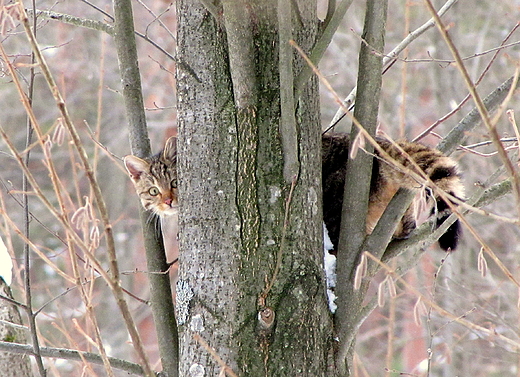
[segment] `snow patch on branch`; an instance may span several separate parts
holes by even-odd
[[[323,233],[324,241],[323,239],[324,251],[324,269],[326,278],[327,288],[327,293],[329,308],[332,313],[335,313],[337,306],[335,302],[337,297],[334,292],[334,289],[336,285],[336,257],[328,252],[334,248],[329,236],[327,229],[323,222]]]

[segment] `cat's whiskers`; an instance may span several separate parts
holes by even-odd
[[[155,232],[158,233],[161,231],[160,218],[161,217],[157,214],[149,211],[147,221],[146,220],[147,225],[153,225]]]

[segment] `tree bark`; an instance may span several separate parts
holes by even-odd
[[[6,324],[8,322],[17,325],[22,325],[20,314],[17,307],[5,301],[0,299],[0,328],[0,339],[4,341],[23,344],[27,342],[26,335],[22,329]],[[30,360],[28,355],[5,352],[0,352],[0,369],[2,377],[28,377],[32,376]],[[12,299],[12,294],[10,288],[0,276],[0,295],[8,297]]]
[[[170,266],[167,262],[161,232],[157,230],[153,221],[149,221],[150,214],[139,205],[139,210],[143,233],[150,286],[150,300],[158,342],[163,372],[166,376],[173,377],[178,376],[178,335],[170,281],[168,271]],[[132,2],[123,0],[114,0],[115,32],[114,39],[117,51],[122,82],[126,113],[129,124],[129,137],[132,154],[142,158],[152,155],[148,135],[145,115],[133,22]],[[147,361],[143,359],[143,366],[146,367]]]
[[[353,281],[356,268],[366,240],[366,229],[365,222],[367,211],[371,180],[372,164],[373,158],[371,154],[374,148],[370,145],[366,145],[368,153],[359,153],[356,158],[348,161],[346,174],[348,178],[345,183],[345,187],[337,262],[337,301],[338,307],[335,319],[336,331],[339,341],[338,352],[336,356],[336,366],[340,376],[350,376],[349,365],[351,364],[355,342],[355,335],[364,318],[363,302],[368,284],[355,291]],[[367,4],[362,42],[359,57],[359,65],[357,89],[357,98],[354,112],[354,116],[370,135],[374,136],[377,128],[379,101],[382,79],[382,54],[384,50],[385,30],[387,7],[387,0],[368,0]],[[353,125],[351,133],[351,141],[358,135],[358,128]],[[382,254],[386,245],[382,245],[381,251],[371,251]],[[407,207],[401,205],[403,213]]]
[[[180,229],[180,266],[177,290],[177,310],[180,329],[180,376],[200,372],[207,376],[217,375],[222,368],[240,375],[325,376],[331,356],[332,336],[331,318],[326,301],[322,265],[320,133],[317,86],[314,79],[305,89],[296,112],[297,123],[299,171],[298,178],[289,183],[284,178],[284,160],[295,165],[291,159],[285,159],[280,132],[280,97],[276,1],[252,2],[223,2],[222,19],[217,20],[201,5],[188,1],[178,1],[179,18],[177,82],[179,119]],[[309,50],[317,33],[317,22],[313,1],[288,2],[294,6],[292,10],[293,37],[304,49]],[[214,356],[207,352],[200,337],[215,350]],[[293,67],[296,75],[303,66],[299,59]],[[275,323],[270,326],[270,316],[274,311]]]

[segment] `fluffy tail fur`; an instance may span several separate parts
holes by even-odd
[[[389,161],[377,153],[374,161],[367,219],[367,233],[371,233],[392,197],[400,187],[415,191],[426,190],[426,197],[431,197],[432,190],[425,187],[426,180],[417,178],[426,176],[433,182],[434,186],[459,199],[464,199],[464,189],[456,162],[435,149],[427,147],[421,144],[401,141],[396,145],[384,140],[378,140],[378,144],[390,157]],[[337,249],[347,161],[349,153],[349,140],[347,134],[330,134],[322,136],[323,192],[324,220],[333,244]],[[394,234],[394,238],[407,238],[416,226],[416,204],[412,204],[405,214]],[[443,250],[454,250],[457,246],[461,230],[458,219],[439,240],[439,244]],[[451,214],[450,206],[438,195],[434,195],[434,201],[430,200],[431,215],[437,215],[437,227]]]

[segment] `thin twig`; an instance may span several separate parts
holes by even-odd
[[[404,49],[425,32],[435,25],[434,19],[432,18],[418,28],[413,31],[405,38],[389,53],[383,58],[383,72],[386,72],[390,66],[396,62],[396,58]],[[340,108],[335,115],[330,123],[329,128],[334,127],[345,115],[346,111]],[[445,14],[458,0],[448,0],[441,8],[438,13],[440,17]],[[355,102],[357,87],[355,87],[343,101],[350,106]]]
[[[71,120],[63,99],[56,85],[52,75],[30,28],[28,23],[28,19],[24,9],[20,5],[21,20],[32,49],[35,54],[43,75],[55,99],[58,108],[63,118],[63,122],[70,134],[86,175],[94,194],[104,228],[106,243],[110,261],[110,271],[111,275],[108,281],[124,319],[128,330],[133,342],[134,347],[140,358],[147,376],[154,376],[134,321],[131,315],[120,284],[119,272],[112,229],[108,215],[106,204],[82,143],[74,125]],[[101,344],[101,351],[103,356],[103,348]]]
[[[289,219],[290,211],[294,189],[298,178],[294,177],[290,189],[289,194],[287,198],[285,208],[284,221],[281,238],[280,245],[277,255],[276,265],[271,278],[269,282],[264,290],[260,296],[260,306],[265,306],[265,301],[277,278],[282,265],[283,253],[285,249],[286,236],[289,223]]]
[[[479,147],[486,146],[487,146],[493,143],[494,142],[487,140],[489,141],[485,141],[472,144],[468,145],[460,145],[460,149],[461,148],[466,151],[474,149]],[[502,143],[511,143],[509,142],[517,143],[520,139],[516,137],[507,137],[505,138],[501,138],[500,141]]]
[[[7,302],[12,305],[16,306],[24,310],[27,310],[27,306],[26,305],[11,298],[7,296],[0,294],[0,300],[3,300]]]
[[[232,369],[224,362],[216,352],[199,334],[195,333],[191,334],[195,340],[204,348],[221,367],[225,374],[230,376],[233,377],[238,377],[238,375],[234,373]]]
[[[493,330],[475,324],[465,319],[464,315],[460,316],[451,313],[444,309],[424,295],[417,289],[411,285],[404,279],[386,264],[382,262],[368,252],[363,252],[366,256],[376,263],[397,280],[405,287],[418,297],[426,304],[430,306],[441,315],[450,319],[454,322],[460,324],[477,333],[485,335],[487,337],[494,339],[498,339],[515,348],[516,349],[520,348],[520,343],[509,338]]]
[[[444,122],[454,114],[459,111],[462,107],[470,98],[470,94],[468,94],[458,105],[447,114],[436,121],[422,132],[416,137],[411,141],[415,142],[419,140],[427,135],[440,124]],[[491,66],[495,61],[501,49],[506,47],[505,43],[512,35],[517,29],[520,25],[520,23],[517,23],[503,40],[500,46],[496,48],[496,52],[486,66],[475,83],[475,86],[478,86],[487,73]]]
[[[500,158],[502,162],[506,167],[507,171],[513,179],[514,183],[513,188],[517,205],[517,208],[520,214],[520,176],[516,167],[510,161],[505,150],[500,142],[500,138],[496,128],[496,117],[493,122],[488,112],[461,58],[460,54],[447,32],[446,28],[433,6],[430,0],[424,0],[425,4],[435,20],[436,26],[449,48],[456,61],[457,66],[472,97],[483,121],[488,131]],[[518,81],[518,68],[517,70],[514,81]]]
[[[45,347],[41,347],[40,352],[43,357],[55,358],[57,359],[81,361],[86,360],[94,364],[103,365],[102,359],[100,355],[89,352],[85,352],[61,348]],[[144,376],[143,368],[138,364],[112,357],[108,357],[110,364],[114,369],[118,369],[135,375]],[[22,354],[34,355],[31,345],[20,344],[11,342],[0,341],[0,351]],[[158,374],[154,374],[154,377],[158,377]]]
[[[175,42],[176,38],[174,35],[164,23],[160,18],[162,15],[170,11],[171,7],[172,7],[172,3],[169,4],[167,8],[166,8],[158,15],[155,14],[143,1],[139,0],[136,1],[149,13],[154,17],[153,21],[149,23],[146,29],[147,29],[147,31],[151,24],[157,21],[159,24],[168,34]],[[147,36],[147,32],[143,35]]]
[[[36,322],[36,314],[33,312],[32,303],[30,248],[28,243],[24,243],[24,266],[25,270],[24,279],[25,296],[26,304],[26,310],[29,320],[29,324],[35,359],[40,375],[44,377],[47,375],[40,352],[40,348],[38,332]],[[27,194],[28,190],[28,181],[27,177],[24,173],[22,176],[22,196],[24,224],[23,234],[25,238],[30,239],[30,231],[29,198]],[[31,106],[32,104],[35,79],[35,55],[31,52],[31,61],[29,83],[27,98]],[[28,148],[31,143],[33,132],[32,122],[29,116],[27,116],[26,125],[27,132],[26,135],[26,143],[25,147]],[[25,156],[24,164],[29,165],[30,159],[30,150],[28,150]],[[36,17],[32,17],[33,31],[36,35],[37,28]],[[32,1],[32,8],[35,9],[35,1]]]

